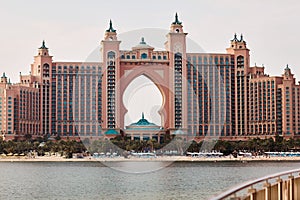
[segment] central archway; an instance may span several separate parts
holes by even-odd
[[[119,79],[120,97],[120,124],[122,128],[125,128],[124,124],[125,116],[128,111],[124,104],[123,99],[124,93],[129,85],[137,78],[143,76],[147,78],[152,82],[153,82],[160,92],[162,98],[162,102],[160,110],[158,111],[161,118],[161,126],[165,128],[169,128],[169,123],[170,119],[168,119],[168,114],[170,98],[168,71],[168,67],[159,64],[157,65],[146,65],[148,66],[142,65],[121,65],[120,70],[120,81]]]
[[[163,99],[160,91],[157,87],[154,82],[151,81],[147,76],[141,75],[133,80],[128,86],[124,92],[123,97],[123,103],[128,111],[125,115],[124,123],[126,127],[127,126],[134,122],[138,121],[141,117],[141,113],[144,113],[145,118],[154,123],[161,126],[162,124],[161,120],[161,116],[159,112],[162,108]]]

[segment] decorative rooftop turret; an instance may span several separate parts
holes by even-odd
[[[41,56],[49,56],[48,48],[47,48],[45,44],[45,40],[42,41],[42,45],[39,49],[38,47],[38,53],[39,51],[38,55]]]
[[[1,78],[1,83],[7,83],[7,78],[5,72],[4,72]]]
[[[289,70],[290,72],[290,69],[287,63],[285,70],[286,71],[288,71]]]
[[[38,49],[48,49],[45,45],[45,41],[43,39],[42,46]]]
[[[243,34],[240,35],[240,39],[238,39],[237,35],[235,32],[234,37],[231,41],[230,39],[231,43],[231,44],[230,48],[226,49],[230,52],[228,53],[232,53],[232,50],[242,49],[243,50],[247,49],[246,42],[244,39]]]
[[[112,23],[112,21],[110,19],[109,25],[109,29],[106,30],[106,32],[115,32],[117,31],[113,28]]]
[[[239,40],[237,38],[237,34],[235,32],[234,37],[231,41],[232,42],[239,42]]]
[[[289,68],[288,63],[286,67],[284,70],[284,75],[283,73],[284,80],[292,80],[294,75],[291,73],[291,69]]]
[[[183,33],[183,29],[182,22],[180,22],[178,18],[178,14],[176,12],[175,16],[175,20],[176,21],[172,22],[170,30],[171,30],[171,33]]]
[[[111,19],[109,22],[109,27],[105,32],[105,37],[104,37],[107,42],[107,40],[112,41],[117,41],[117,35],[116,30],[113,28],[112,21]]]
[[[171,24],[173,24],[176,25],[174,24],[180,25],[183,23],[179,21],[177,11],[175,15],[175,21]]]
[[[146,44],[145,39],[144,41],[144,37],[142,37],[141,40],[140,44]]]
[[[243,34],[240,35],[240,41],[237,37],[237,35],[235,32],[234,37],[231,41],[232,42],[237,42],[241,43],[245,42],[243,36]]]
[[[241,34],[240,38],[240,42],[241,42],[245,41],[243,39],[243,34]]]

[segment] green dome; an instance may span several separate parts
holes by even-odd
[[[119,135],[119,134],[116,130],[112,129],[107,130],[104,134],[107,135]]]
[[[146,119],[144,117],[144,113],[142,113],[142,117],[138,122],[130,124],[130,126],[158,126],[156,124],[152,123],[151,123]]]
[[[134,49],[154,49],[154,48],[146,43],[144,37],[142,37],[141,40],[141,42],[137,45],[132,48]]]

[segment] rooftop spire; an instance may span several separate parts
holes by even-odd
[[[237,34],[235,32],[234,37],[231,41],[235,41],[233,42],[239,41],[237,38]]]
[[[3,72],[3,74],[2,78],[6,78],[5,72]]]
[[[141,40],[140,44],[146,44],[144,37],[142,37]]]
[[[142,112],[142,119],[144,119],[144,112]]]
[[[109,24],[109,29],[106,30],[106,32],[115,32],[117,31],[113,28],[111,18]]]
[[[176,25],[174,24],[180,25],[183,23],[179,21],[177,11],[175,15],[175,21],[171,24],[173,24]]]
[[[38,49],[48,49],[45,45],[45,41],[43,39],[42,46]]]
[[[244,41],[243,40],[243,34],[241,34],[240,38],[240,42]]]
[[[290,70],[289,65],[287,63],[285,70]]]

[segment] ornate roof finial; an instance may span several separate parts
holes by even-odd
[[[231,41],[232,41],[236,42],[240,40],[237,39],[237,34],[235,32],[234,37]]]
[[[144,119],[144,112],[142,112],[142,119]]]
[[[240,38],[240,42],[244,41],[243,38],[243,34],[241,34]]]
[[[290,70],[289,65],[287,63],[285,70]]]
[[[109,29],[106,30],[106,32],[115,32],[117,31],[113,28],[112,24],[112,20],[110,19],[109,25]]]
[[[38,49],[48,49],[45,45],[45,41],[43,39],[42,46]]]
[[[142,37],[141,40],[140,44],[146,44],[144,37]]]
[[[5,72],[3,72],[3,74],[2,78],[6,78]]]
[[[171,24],[176,24],[181,25],[183,23],[179,21],[177,11],[175,15],[175,21]]]
[[[11,84],[10,77],[8,83]]]

